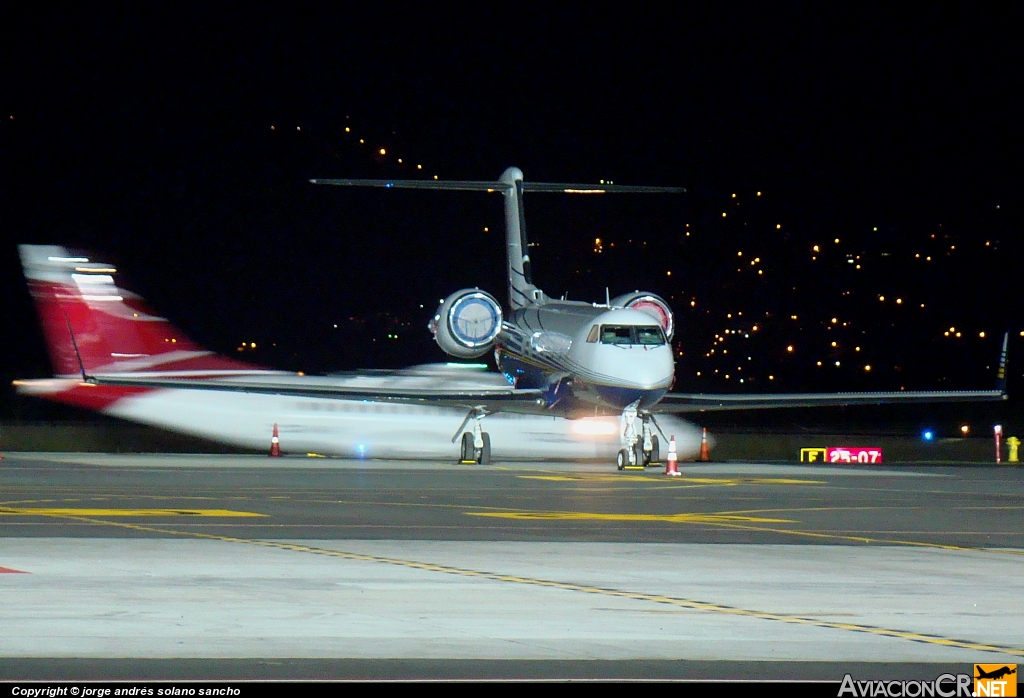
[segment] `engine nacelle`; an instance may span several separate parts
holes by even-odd
[[[452,294],[442,301],[428,326],[437,344],[448,354],[458,358],[475,358],[487,353],[493,345],[501,331],[502,321],[502,311],[500,303],[491,295],[477,288],[460,290]]]
[[[653,293],[636,291],[632,293],[622,295],[611,300],[611,306],[627,308],[643,312],[653,317],[661,326],[669,342],[673,339],[675,329],[673,312],[665,300]]]

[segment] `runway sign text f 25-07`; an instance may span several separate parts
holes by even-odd
[[[801,448],[800,453],[800,462],[855,463],[869,464],[882,462],[882,449],[875,447],[832,447],[824,448],[819,447],[815,448]]]
[[[882,463],[882,449],[875,447],[832,447],[826,449],[826,462],[831,463],[860,463],[865,464],[878,463]]]

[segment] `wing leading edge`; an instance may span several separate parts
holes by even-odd
[[[378,402],[393,402],[429,406],[536,414],[549,413],[542,390],[514,389],[486,389],[472,388],[449,390],[425,388],[388,388],[337,384],[329,378],[281,376],[263,378],[256,376],[229,379],[146,377],[127,375],[86,375],[85,382],[93,385],[161,389],[194,390],[276,395],[304,398],[359,400]]]
[[[775,394],[756,395],[722,394],[692,394],[672,393],[665,396],[651,411],[658,413],[680,413],[706,411],[765,409],[791,407],[809,407],[871,405],[905,403],[969,402],[1006,400],[1007,396],[1004,391],[996,389],[984,391],[921,391]]]
[[[657,413],[685,413],[689,412],[811,407],[869,405],[912,403],[967,402],[1006,401],[1008,333],[1005,333],[1003,340],[997,375],[996,388],[991,390],[963,391],[913,391],[879,392],[805,393],[779,394],[739,394],[669,393],[651,410]]]

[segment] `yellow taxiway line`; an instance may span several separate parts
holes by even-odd
[[[265,517],[269,515],[260,513],[219,509],[160,509],[154,508],[132,509],[72,508],[9,507],[0,505],[0,515],[63,517],[80,517],[84,516],[107,517],[215,517],[219,518],[236,517]]]
[[[123,522],[96,519],[81,515],[50,514],[55,517],[152,533],[218,541],[291,551],[349,560],[387,564],[412,569],[553,589],[662,604],[695,611],[861,633],[906,640],[930,645],[1024,657],[1024,648],[1004,646],[869,625],[826,621],[815,618],[774,613],[671,596],[631,591],[516,575],[510,575],[403,559],[333,550],[298,544],[236,537],[188,531],[179,531]]]

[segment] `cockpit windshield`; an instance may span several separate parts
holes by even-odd
[[[602,344],[625,345],[659,346],[666,343],[665,335],[660,326],[656,325],[646,326],[624,325],[601,325],[600,340]]]

